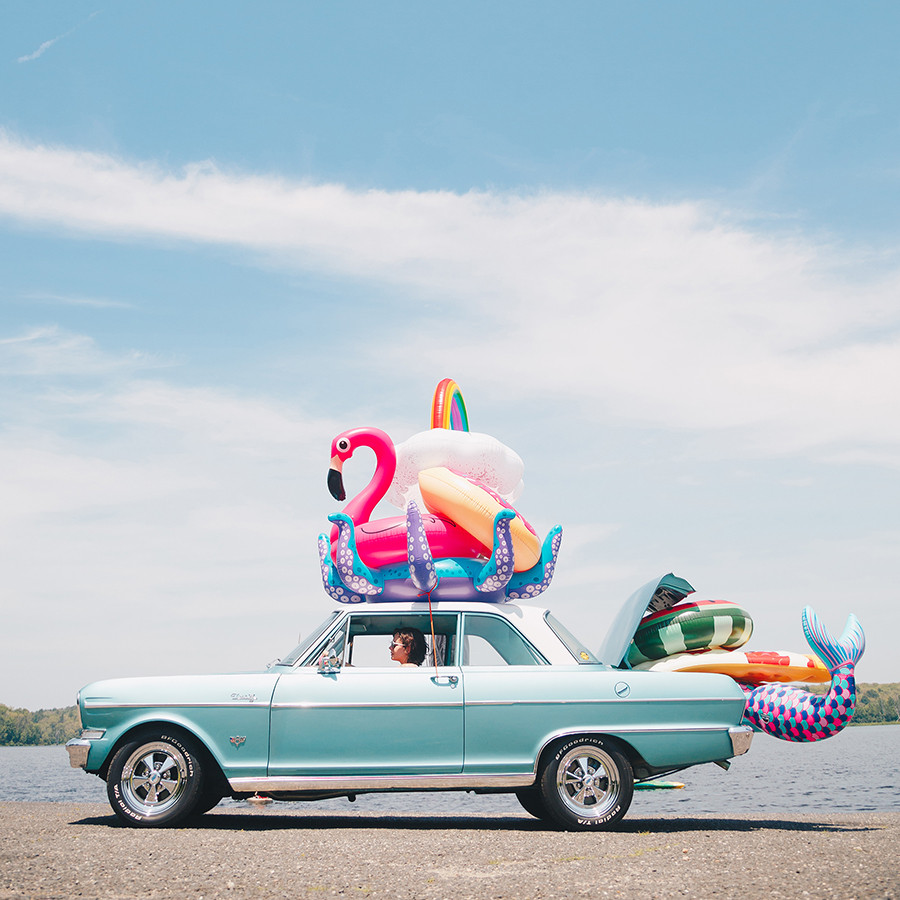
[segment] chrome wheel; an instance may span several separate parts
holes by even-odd
[[[184,755],[173,745],[162,742],[155,742],[139,748],[130,756],[125,764],[121,778],[122,793],[128,805],[145,816],[161,815],[176,804],[185,791],[188,774],[188,766]]]
[[[628,759],[609,743],[598,738],[583,738],[571,740],[560,746],[544,768],[541,780],[541,793],[549,813],[557,823],[568,829],[588,829],[608,827],[623,817],[630,805],[633,794],[633,773]]]
[[[618,770],[604,751],[590,746],[581,746],[573,749],[566,754],[558,765],[556,783],[559,795],[565,805],[577,815],[595,817],[608,811],[618,798],[620,791],[620,778]]]
[[[166,825],[180,821],[195,811],[202,796],[203,776],[200,765],[200,751],[187,736],[156,732],[148,734],[121,747],[112,760],[107,779],[107,791],[112,808],[124,823],[137,826]]]

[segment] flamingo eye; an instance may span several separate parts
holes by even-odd
[[[346,452],[350,447],[350,443],[348,439],[342,438],[337,442],[336,446],[338,450],[342,452]]]

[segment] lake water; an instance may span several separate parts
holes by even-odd
[[[734,760],[728,773],[713,765],[698,766],[670,777],[685,783],[685,789],[636,792],[629,816],[712,814],[716,815],[833,812],[842,813],[900,811],[900,725],[850,727],[831,739],[811,744],[790,744],[758,733],[748,754]],[[106,802],[105,784],[100,779],[69,767],[67,752],[60,746],[43,747],[0,747],[0,801]],[[354,806],[344,799],[305,804],[278,804],[277,809],[291,808],[417,812],[464,815],[468,813],[498,815],[521,812],[515,797],[510,795],[474,795],[465,793],[360,795]],[[248,806],[225,800],[231,806]]]

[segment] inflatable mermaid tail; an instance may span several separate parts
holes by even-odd
[[[850,615],[840,639],[836,640],[808,605],[802,613],[803,630],[810,646],[828,666],[832,674],[830,690],[826,695],[820,696],[800,689],[771,684],[759,686],[742,685],[747,698],[743,722],[757,730],[778,738],[794,742],[809,742],[827,738],[841,731],[853,718],[856,699],[854,668],[865,650],[865,637],[860,624],[854,615]]]
[[[802,618],[803,630],[810,646],[827,665],[832,674],[839,669],[848,666],[852,669],[864,653],[865,647],[865,636],[861,626],[855,615],[849,615],[839,642],[834,638],[815,613],[808,605],[803,611]]]

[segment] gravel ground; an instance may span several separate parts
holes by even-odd
[[[413,898],[526,898],[575,897],[658,898],[900,898],[900,813],[762,817],[625,819],[618,832],[569,834],[552,831],[525,814],[500,817],[348,812],[280,811],[277,804],[257,809],[219,807],[188,827],[146,830],[121,827],[107,806],[99,804],[0,802],[0,900],[11,898],[228,898],[314,898],[331,896]]]

